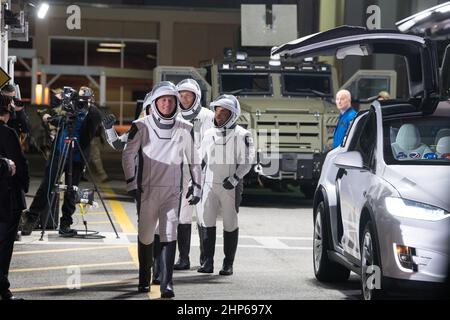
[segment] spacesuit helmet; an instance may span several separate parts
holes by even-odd
[[[182,91],[189,91],[195,94],[195,99],[192,105],[187,109],[181,108],[181,113],[184,119],[189,120],[193,119],[197,115],[201,108],[201,100],[202,94],[201,89],[197,81],[191,78],[187,78],[179,82],[176,87],[179,93]]]
[[[214,122],[215,128],[223,128],[227,129],[232,128],[235,124],[241,113],[240,104],[236,97],[233,95],[227,94],[223,94],[210,103],[210,106],[213,112],[216,107],[222,107],[230,111],[231,115],[225,123],[218,127],[215,121]]]
[[[150,108],[152,113],[157,119],[170,120],[174,119],[177,113],[179,104],[179,96],[176,87],[172,82],[168,81],[162,81],[155,85],[151,92],[147,94],[145,98],[144,97],[143,110],[145,111],[145,115],[150,115]],[[167,95],[171,95],[175,97],[176,102],[176,106],[174,111],[172,115],[168,117],[163,116],[159,111],[156,105],[157,99],[161,97]]]

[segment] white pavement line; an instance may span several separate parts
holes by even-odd
[[[81,290],[85,287],[88,287],[104,285],[121,284],[133,283],[137,280],[133,279],[127,279],[123,280],[113,281],[95,282],[85,283],[81,283],[81,288],[79,289],[69,289],[67,285],[68,284],[62,285],[47,286],[39,287],[23,288],[11,289],[12,293],[16,293],[34,291],[39,291],[61,289],[66,289],[70,291]]]
[[[75,248],[55,249],[45,250],[41,250],[21,251],[13,252],[13,255],[28,255],[35,254],[54,253],[59,253],[66,252],[79,251],[100,250],[111,249],[115,249],[128,248],[128,246],[127,245],[115,246],[106,246],[102,245],[104,246],[89,247],[85,248],[81,247]],[[94,243],[98,245],[100,243]]]
[[[281,240],[288,240],[305,241],[311,241],[314,239],[311,237],[294,237],[276,236],[259,236],[243,235],[239,235],[239,238],[248,238],[252,239],[257,238],[275,238]],[[223,237],[222,235],[221,237]]]
[[[282,243],[282,246],[276,247],[278,246],[268,246],[260,245],[262,246],[254,245],[242,245],[238,244],[238,248],[248,248],[267,249],[287,250],[293,250],[310,251],[314,249],[311,247],[289,247]],[[216,247],[222,247],[224,246],[220,244],[216,244]]]
[[[127,261],[123,262],[113,262],[109,263],[89,264],[79,264],[58,266],[44,267],[28,268],[16,269],[12,269],[9,271],[10,273],[27,272],[43,271],[58,270],[67,270],[67,269],[72,267],[83,268],[92,268],[103,267],[114,266],[131,265],[129,264],[134,265],[134,261]]]
[[[286,244],[280,241],[278,238],[274,237],[253,237],[254,240],[263,245],[263,247],[273,249],[289,249],[289,246]]]
[[[98,233],[106,238],[95,241],[91,241],[88,239],[83,240],[78,238],[66,238],[66,239],[58,237],[58,233],[54,231],[50,231],[44,235],[44,241],[39,241],[40,235],[32,236],[31,240],[27,241],[27,237],[23,237],[22,241],[14,243],[17,245],[100,245],[111,246],[124,244],[133,245],[137,243],[137,233],[131,232],[119,233],[119,238],[117,238],[114,232],[102,232]],[[294,241],[312,241],[312,238],[306,237],[290,237],[268,236],[261,236],[241,235],[239,239],[252,239],[261,245],[251,245],[239,244],[239,247],[246,248],[261,248],[287,250],[312,250],[312,247],[300,246],[293,246],[282,242],[283,240]],[[193,233],[190,246],[195,247],[199,247],[199,240],[197,235]],[[217,238],[223,238],[222,235],[218,235]],[[59,241],[60,239],[64,239],[64,241]]]

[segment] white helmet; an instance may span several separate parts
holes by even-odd
[[[214,111],[215,107],[219,106],[231,111],[231,115],[227,121],[221,126],[217,126],[214,120],[214,124],[216,128],[224,128],[228,129],[234,126],[241,113],[240,104],[236,97],[233,95],[227,94],[223,94],[210,103],[210,108]]]
[[[201,99],[202,95],[200,86],[196,80],[189,78],[187,78],[178,83],[176,87],[177,87],[178,92],[183,91],[189,91],[195,94],[196,97],[191,107],[187,109],[182,108],[180,104],[181,110],[181,114],[185,120],[191,120],[197,116],[201,109]]]
[[[173,121],[176,116],[179,103],[179,96],[176,87],[172,82],[168,81],[162,81],[155,85],[151,92],[147,94],[145,98],[144,97],[143,109],[145,112],[145,116],[150,114],[149,110],[151,107],[152,114],[157,122],[165,121]],[[161,97],[166,95],[170,95],[175,96],[176,100],[176,107],[174,113],[169,117],[162,116],[156,106],[156,100]]]

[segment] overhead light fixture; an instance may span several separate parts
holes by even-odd
[[[100,43],[99,46],[102,47],[118,48],[122,48],[126,46],[125,44],[121,43]]]
[[[36,84],[35,89],[35,103],[39,105],[41,105],[43,102],[43,88],[42,84]]]
[[[34,2],[29,1],[28,4],[37,10],[37,17],[40,19],[44,19],[47,14],[48,11],[50,6],[49,5],[48,3],[44,2],[42,2],[36,5]]]
[[[121,51],[121,49],[109,48],[97,48],[96,50],[97,52],[114,53],[120,53]]]
[[[44,19],[47,14],[47,13],[49,9],[49,5],[47,3],[43,2],[38,5],[38,10],[37,15],[39,19]]]
[[[155,60],[158,58],[156,56],[151,54],[147,54],[146,57],[147,58],[151,60]]]

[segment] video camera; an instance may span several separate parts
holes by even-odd
[[[77,91],[71,87],[64,86],[63,91],[62,104],[62,109],[68,113],[75,115],[79,113],[88,111],[89,106],[89,102],[92,97],[92,91],[84,90],[81,96]]]

